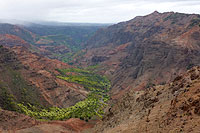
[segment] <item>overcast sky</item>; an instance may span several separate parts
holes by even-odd
[[[166,12],[170,11],[186,13],[195,13],[200,14],[200,0],[0,0],[0,19],[13,19],[31,21],[36,21],[40,20],[45,21],[50,21],[73,22],[79,22],[102,23],[116,23],[121,21],[125,21],[133,18],[139,15],[146,15],[156,10],[160,12]]]

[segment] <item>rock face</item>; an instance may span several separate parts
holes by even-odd
[[[81,51],[80,55],[82,59],[73,57],[75,62],[83,66],[93,65],[101,73],[105,74],[111,79],[112,85],[111,93],[112,99],[103,119],[94,129],[88,130],[88,132],[107,132],[111,133],[122,132],[126,133],[143,132],[199,132],[200,112],[199,96],[200,94],[200,67],[194,67],[200,65],[200,15],[173,13],[174,12],[162,13],[155,12],[149,15],[141,17],[137,17],[129,21],[120,23],[100,30],[87,42],[87,48]],[[53,47],[54,42],[50,40],[47,36],[38,39],[35,34],[22,27],[6,24],[0,24],[0,31],[0,108],[12,108],[12,98],[18,102],[27,102],[33,104],[37,103],[46,106],[68,107],[85,98],[88,92],[80,85],[67,82],[57,78],[58,72],[56,69],[68,68],[73,67],[62,62],[44,57],[40,53],[49,57],[53,56],[52,51],[61,55],[73,49],[64,45]],[[65,121],[39,122],[29,117],[0,109],[0,132],[8,131],[12,132],[80,132],[93,126],[93,124],[87,123],[78,119],[72,119]],[[191,68],[185,75],[176,76]],[[29,43],[39,44],[40,48],[34,46]],[[58,40],[59,44],[64,42]],[[49,46],[45,45],[53,44]]]
[[[70,66],[57,60],[54,60],[39,56],[32,53],[30,53],[22,48],[16,47],[13,48],[18,57],[18,58],[24,66],[26,68],[27,68],[25,71],[21,71],[21,72],[25,79],[35,86],[40,89],[40,91],[48,102],[52,105],[54,105],[62,107],[68,107],[75,104],[77,102],[84,99],[87,93],[87,91],[81,86],[73,83],[69,83],[58,78],[55,76],[59,73],[55,70],[58,69],[70,68]]]
[[[194,67],[185,74],[180,76],[176,77],[173,82],[165,85],[161,85],[152,87],[144,91],[131,91],[124,95],[122,99],[117,100],[117,102],[111,104],[111,106],[107,108],[107,112],[102,122],[97,125],[94,132],[117,133],[115,132],[126,133],[151,132],[160,132],[164,133],[173,132],[199,132],[200,126],[199,124],[200,120],[200,101],[199,97],[200,93],[200,67]]]
[[[38,123],[40,123],[35,120],[29,117],[22,114],[21,114],[14,112],[4,110],[0,109],[0,132],[6,131],[7,130],[11,130],[23,128],[27,128],[38,124]]]
[[[62,80],[56,77],[59,73],[55,69],[67,68],[72,67],[57,60],[53,60],[32,52],[28,49],[32,46],[25,41],[18,39],[13,35],[5,35],[1,40],[3,47],[0,48],[1,53],[0,54],[1,59],[0,60],[0,69],[1,73],[0,78],[0,84],[2,88],[6,88],[8,92],[9,92],[19,101],[23,101],[22,95],[24,91],[28,91],[27,93],[31,98],[33,102],[36,101],[40,104],[47,106],[51,105],[52,106],[64,107],[68,107],[85,98],[88,92],[81,86],[73,83],[69,83]],[[18,44],[20,45],[14,45],[14,43]],[[30,98],[27,98],[24,102]]]
[[[200,26],[200,15],[192,14],[184,14],[171,12],[163,13],[155,12],[149,15],[141,17],[137,17],[129,21],[120,23],[100,30],[95,34],[87,44],[88,47],[85,56],[80,61],[83,66],[100,63],[101,68],[101,72],[110,77],[113,86],[111,92],[113,94],[113,98],[116,98],[123,94],[127,90],[132,89],[139,90],[155,84],[163,84],[170,81],[179,74],[196,65],[200,65]]]
[[[41,106],[48,107],[54,106],[61,107],[69,107],[82,100],[87,96],[88,92],[84,87],[78,84],[72,83],[67,82],[56,77],[59,73],[56,69],[72,68],[73,67],[69,65],[60,61],[47,58],[39,54],[35,51],[41,50],[30,44],[18,36],[9,34],[1,34],[0,37],[0,103],[0,132],[4,133],[9,132],[15,132],[19,133],[26,132],[42,132],[47,133],[64,132],[79,132],[86,129],[94,127],[94,122],[89,123],[79,119],[72,119],[64,121],[41,122],[27,116],[15,112],[7,111],[10,110],[15,111],[15,105],[12,104],[14,100],[19,103],[28,103]],[[7,110],[2,110],[4,109],[9,109]]]

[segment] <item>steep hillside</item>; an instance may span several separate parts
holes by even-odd
[[[74,45],[79,45],[85,41],[87,41],[90,36],[94,34],[99,28],[103,27],[105,26],[75,26],[77,25],[71,26],[62,26],[56,25],[58,26],[52,25],[53,26],[44,25],[34,24],[36,25],[25,26],[26,30],[27,29],[31,32],[38,35],[45,37],[50,37],[46,39],[57,39],[56,42],[59,39],[62,40],[62,37],[66,37],[65,38],[66,43]],[[41,43],[37,42],[39,43],[37,44],[43,44]],[[52,35],[52,38],[51,37]]]
[[[91,118],[96,119],[102,118],[103,110],[109,98],[108,92],[110,88],[110,82],[106,77],[96,74],[88,69],[81,69],[73,67],[60,61],[47,58],[42,56],[36,52],[29,50],[33,46],[17,36],[8,34],[0,36],[0,73],[1,71],[0,80],[0,117],[2,117],[0,123],[5,123],[0,126],[0,131],[5,131],[12,130],[22,132],[38,130],[36,131],[47,131],[44,127],[49,127],[48,129],[53,132],[58,131],[72,131],[77,132],[93,126],[96,121],[91,121],[91,123],[87,123],[84,121],[90,121]],[[43,122],[39,122],[39,120],[61,120],[63,121]],[[22,121],[23,125],[16,123]],[[21,115],[17,113],[22,113],[28,116]],[[16,112],[10,112],[6,110],[14,111]],[[12,115],[9,118],[8,114]],[[8,126],[13,125],[12,128]],[[69,119],[71,118],[77,118],[75,119]],[[21,128],[27,128],[24,130]]]
[[[27,132],[33,131],[38,132],[79,132],[92,127],[97,121],[103,117],[102,121],[97,124],[95,128],[87,130],[90,132],[122,132],[126,133],[139,132],[198,132],[200,119],[199,89],[200,85],[200,67],[192,67],[200,65],[200,15],[192,14],[184,14],[171,12],[163,13],[155,12],[146,16],[137,17],[129,21],[116,24],[106,28],[100,29],[94,35],[94,32],[101,27],[75,26],[59,26],[45,25],[19,26],[7,24],[0,24],[0,131]],[[77,67],[69,65],[62,62],[74,63]],[[104,110],[107,106],[106,113],[104,116]],[[88,43],[83,45],[84,40]],[[107,107],[108,100],[110,105]]]
[[[10,130],[18,129],[23,128],[27,128],[38,124],[40,122],[38,122],[32,118],[29,117],[22,114],[17,113],[12,111],[13,112],[1,109],[0,110],[0,132],[2,133],[3,131]]]
[[[100,30],[88,41],[87,46],[86,53],[81,60],[76,61],[78,65],[86,66],[99,64],[99,71],[109,76],[112,83],[112,88],[111,93],[113,94],[113,98],[116,98],[127,90],[132,89],[139,90],[155,84],[163,84],[170,81],[172,79],[177,75],[196,65],[199,65],[200,59],[200,15],[192,14],[184,14],[171,12],[163,13],[155,12],[149,15],[141,17],[137,17],[129,21],[120,23]]]
[[[98,29],[102,28],[107,26],[108,25],[92,24],[85,25],[77,24],[65,25],[61,23],[49,25],[36,24],[32,23],[23,25],[16,25],[4,23],[0,23],[0,35],[5,35],[14,36],[24,40],[29,43],[34,45],[36,47],[32,48],[30,48],[41,54],[52,59],[57,59],[64,62],[71,63],[75,57],[77,58],[81,56],[81,55],[85,53],[82,51],[83,45]],[[37,48],[39,49],[41,50],[37,50]]]
[[[64,121],[56,121],[46,122],[38,121],[25,115],[14,112],[9,111],[0,109],[0,132],[3,133],[8,133],[6,132],[15,133],[25,133],[30,132],[49,133],[56,133],[54,132],[60,133],[65,132],[69,133],[74,132],[72,133],[80,132],[83,130],[90,128],[91,128],[94,126],[94,122],[86,122],[79,119],[72,119]]]
[[[42,52],[42,54],[50,58],[60,60],[64,62],[71,63],[72,61],[75,57],[77,58],[83,54],[82,49],[85,42],[99,29],[103,27],[105,27],[105,25],[100,25],[96,24],[92,25],[81,25],[77,24],[67,25],[62,25],[57,24],[53,25],[48,25],[32,24],[34,25],[25,26],[26,30],[27,29],[38,36],[37,40],[34,42],[37,47],[41,48]]]
[[[32,46],[24,40],[21,38],[17,36],[9,34],[0,34],[0,44],[8,47],[18,46],[22,46],[28,48],[26,49],[30,49]]]
[[[70,66],[57,60],[53,60],[43,57],[40,55],[33,53],[26,48],[27,44],[25,41],[19,41],[12,35],[7,35],[0,41],[4,42],[0,49],[1,63],[0,61],[1,69],[0,67],[1,75],[0,77],[1,81],[1,89],[2,93],[1,98],[6,98],[7,97],[2,94],[9,95],[14,98],[17,102],[32,103],[35,105],[38,104],[44,106],[51,106],[68,107],[85,98],[88,92],[80,85],[72,83],[66,82],[56,77],[60,73],[55,69],[63,69],[70,68]],[[17,45],[15,46],[5,48],[4,46],[10,46],[8,45],[14,43]],[[3,99],[1,100],[2,107],[7,104]],[[13,38],[4,38],[8,36]],[[6,106],[5,109],[9,109]],[[16,44],[20,43],[20,45]]]
[[[8,34],[17,36],[28,42],[30,42],[30,43],[35,41],[36,39],[36,35],[26,29],[22,27],[20,27],[16,25],[8,24],[4,23],[0,23],[0,34]]]
[[[149,133],[160,132],[164,133],[173,132],[188,132],[195,133],[200,131],[200,124],[199,126],[200,118],[200,67],[194,67],[185,74],[179,76],[175,78],[173,82],[165,85],[154,86],[144,91],[134,91],[132,90],[125,94],[122,99],[118,99],[117,102],[113,103],[108,107],[107,112],[102,122],[96,125],[95,131],[90,132],[113,133],[119,132],[122,133],[132,133],[145,132]]]

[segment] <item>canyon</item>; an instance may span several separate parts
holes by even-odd
[[[160,13],[156,11],[148,15],[135,17],[131,20],[112,25],[70,26],[55,26],[37,24],[29,25],[0,24],[0,118],[0,131],[3,132],[72,132],[106,132],[111,133],[122,132],[126,133],[141,132],[199,132],[200,108],[199,99],[200,67],[200,15],[196,14],[187,14],[171,12]],[[50,113],[60,112],[58,119]],[[93,110],[93,116],[88,115],[89,109]],[[83,108],[81,114],[77,108]],[[69,112],[72,110],[76,110],[76,114]],[[67,114],[66,117],[62,116],[63,111]],[[42,115],[45,111],[50,116]],[[91,105],[92,101],[97,101]],[[88,108],[84,112],[84,108]]]

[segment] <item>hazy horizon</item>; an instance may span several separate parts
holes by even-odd
[[[70,22],[54,21],[43,20],[39,20],[33,21],[35,20],[29,21],[25,20],[9,19],[1,19],[0,17],[0,23],[16,24],[28,25],[32,24],[47,25],[85,25],[83,26],[87,25],[85,26],[90,25],[90,26],[92,25],[96,26],[101,25],[108,25],[117,24],[115,23],[97,23],[93,22],[95,23],[89,22]]]
[[[15,20],[31,22],[47,21],[52,22],[75,23],[116,23],[129,20],[137,16],[143,16],[151,13],[155,11],[162,12],[160,13],[166,12],[170,12],[170,11],[183,13],[196,14],[200,14],[199,8],[200,6],[200,0],[164,0],[166,1],[158,0],[100,0],[87,0],[83,1],[77,0],[36,0],[32,1],[24,0],[0,0],[0,19],[7,20]]]

